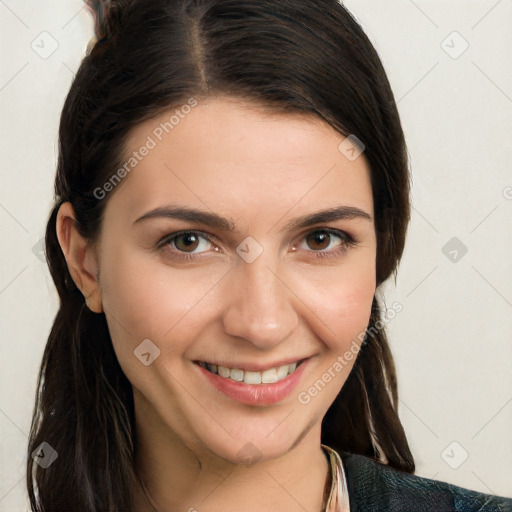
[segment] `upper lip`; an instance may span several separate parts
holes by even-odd
[[[298,358],[296,357],[292,358],[288,358],[283,360],[272,363],[268,363],[264,364],[260,363],[222,362],[216,362],[213,360],[206,359],[202,359],[194,360],[195,363],[204,362],[209,364],[213,364],[219,366],[223,366],[232,369],[239,369],[245,371],[256,371],[260,372],[274,368],[297,362],[297,366],[298,365],[307,359],[312,356],[308,356],[306,357]]]

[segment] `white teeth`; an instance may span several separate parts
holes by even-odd
[[[231,373],[230,369],[223,366],[219,365],[217,370],[219,375],[226,378],[230,377],[230,373]]]
[[[244,377],[243,379],[246,384],[260,384],[262,381],[262,376],[260,372],[245,371],[244,373]],[[231,372],[231,377],[234,378],[232,377],[232,373]]]
[[[297,363],[293,363],[274,368],[269,369],[262,372],[254,371],[245,371],[236,368],[232,369],[223,366],[200,362],[199,365],[208,370],[225,378],[230,378],[235,381],[253,385],[264,384],[269,384],[277,382],[285,378],[290,374],[294,372],[297,366]]]
[[[244,380],[244,371],[243,371],[239,369],[231,369],[230,374],[230,378],[235,381],[240,382]]]
[[[274,383],[278,381],[278,378],[277,373],[275,368],[269,370],[265,370],[261,375],[261,382],[264,383]]]
[[[289,370],[289,365],[284,365],[282,366],[281,366],[276,369],[277,377],[280,381],[282,379],[288,374]]]

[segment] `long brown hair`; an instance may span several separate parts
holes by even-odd
[[[365,145],[365,155],[370,167],[377,239],[376,279],[377,286],[395,274],[402,254],[410,215],[409,193],[410,183],[406,145],[394,97],[378,54],[353,16],[337,0],[126,0],[95,2],[87,2],[95,17],[96,43],[82,61],[63,106],[59,132],[59,150],[54,203],[48,219],[46,234],[46,258],[61,301],[42,358],[28,447],[27,484],[33,511],[110,511],[131,510],[130,492],[139,481],[134,462],[136,443],[132,387],[117,361],[104,314],[91,313],[70,274],[56,235],[56,215],[63,202],[72,202],[81,235],[93,241],[99,236],[103,212],[108,201],[95,194],[122,163],[126,136],[136,125],[186,103],[188,99],[228,95],[248,99],[282,113],[302,113],[320,117],[345,136],[354,135]],[[383,327],[376,327],[384,312],[375,296],[368,329],[352,372],[322,422],[322,442],[337,450],[365,455],[407,472],[414,473],[414,462],[397,411],[397,387],[395,369]],[[57,451],[58,460],[45,469],[35,463],[31,453],[44,442]]]

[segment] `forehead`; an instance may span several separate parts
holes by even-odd
[[[267,112],[254,104],[226,98],[202,100],[191,107],[175,108],[153,119],[141,123],[128,135],[122,184],[109,201],[108,209],[117,211],[132,221],[147,210],[165,205],[171,202],[212,209],[218,213],[228,213],[246,223],[267,217],[269,221],[294,207],[298,213],[341,204],[363,208],[373,216],[373,205],[369,167],[363,154],[354,160],[348,159],[339,146],[346,138],[316,116]]]

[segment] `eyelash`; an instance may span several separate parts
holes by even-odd
[[[311,252],[316,253],[314,257],[319,259],[339,257],[351,247],[356,246],[359,242],[354,237],[343,231],[332,228],[322,228],[312,230],[304,235],[303,239],[310,235],[317,233],[324,233],[335,236],[341,239],[342,243],[334,250],[326,251],[316,251],[312,250]],[[158,249],[165,249],[173,242],[181,236],[186,235],[199,235],[215,245],[213,237],[204,232],[196,230],[185,230],[168,235],[161,240],[157,245]],[[187,253],[177,250],[173,257],[186,262],[196,260],[204,253]]]

